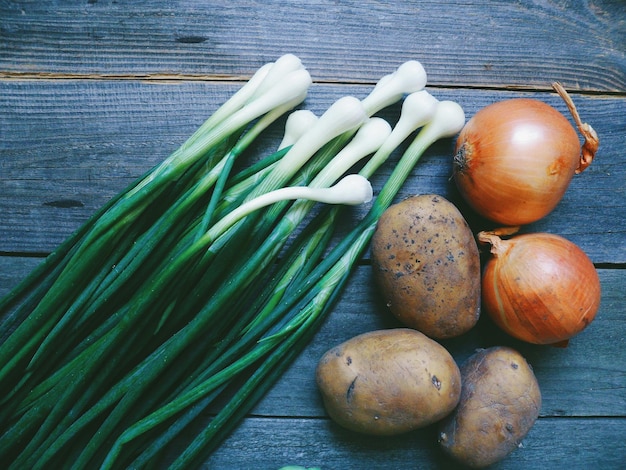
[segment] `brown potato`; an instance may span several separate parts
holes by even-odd
[[[472,232],[459,210],[443,197],[433,194],[410,197],[388,208],[380,219],[372,239],[371,252],[374,276],[391,311],[404,325],[418,330],[435,339],[456,337],[470,330],[477,323],[480,313],[480,262],[478,248]]]
[[[428,425],[441,419],[452,411],[458,402],[461,388],[460,372],[453,358],[445,348],[420,332],[406,328],[374,331],[357,336],[326,352],[317,366],[316,378],[326,410],[331,418],[343,427],[359,432],[374,435],[395,435]]]
[[[482,468],[501,460],[518,447],[521,440],[526,436],[538,417],[541,406],[541,396],[540,389],[532,369],[521,354],[509,347],[494,347],[487,349],[479,350],[461,366],[462,386],[461,398],[457,409],[440,423],[439,443],[447,454],[466,465],[475,468]]]

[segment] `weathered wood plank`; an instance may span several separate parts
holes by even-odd
[[[51,81],[2,81],[0,84],[0,210],[0,252],[46,252],[53,249],[108,199],[149,168],[163,159],[189,136],[239,85],[186,82],[176,84],[81,80]],[[566,196],[553,213],[526,230],[556,232],[579,244],[596,263],[625,263],[626,257],[626,156],[622,150],[626,145],[626,118],[624,98],[575,95],[582,118],[596,127],[601,139],[600,153],[589,169],[575,177]],[[460,206],[476,230],[492,226],[470,214],[450,181],[452,141],[447,139],[436,144],[425,154],[398,197],[431,192],[444,195]],[[443,89],[431,87],[430,91],[439,98],[456,100],[463,106],[469,119],[480,107],[495,101],[517,96],[534,96],[568,113],[556,94]],[[363,97],[371,90],[371,86],[314,85],[303,107],[320,114],[336,99],[347,94]],[[255,152],[265,155],[279,143],[283,123],[282,119],[259,143]],[[391,160],[373,180],[375,191],[379,189],[394,164]],[[382,114],[393,123],[397,119],[398,105]],[[366,206],[354,210],[357,217],[364,214]]]
[[[589,2],[478,1],[474,2],[396,2],[391,9],[387,2],[317,0],[313,2],[231,1],[226,5],[219,2],[162,2],[143,0],[119,4],[110,1],[68,2],[45,1],[31,2],[0,2],[0,72],[9,76],[24,75],[163,76],[174,78],[181,75],[237,77],[249,75],[263,63],[287,52],[299,55],[321,81],[370,82],[405,60],[417,59],[426,64],[432,84],[445,85],[546,88],[551,81],[558,80],[573,88],[619,92],[626,90],[626,58],[622,50],[626,40],[626,7],[623,2],[608,0]]]
[[[6,295],[34,269],[37,267],[42,260],[41,258],[7,257],[0,256],[0,299]]]
[[[582,116],[600,132],[601,149],[591,169],[575,178],[564,200],[551,215],[525,230],[558,232],[580,245],[598,265],[604,291],[598,319],[565,349],[525,345],[507,338],[485,318],[466,336],[443,343],[460,363],[478,347],[507,343],[519,349],[534,367],[544,396],[541,417],[516,453],[495,468],[623,468],[626,461],[626,357],[626,319],[624,315],[626,275],[626,156],[626,102],[626,4],[620,0],[568,1],[381,2],[374,0],[287,2],[250,0],[229,2],[83,1],[0,1],[0,297],[41,261],[21,254],[44,254],[53,249],[110,197],[177,147],[231,93],[262,64],[286,53],[297,53],[316,81],[305,106],[318,114],[344,93],[364,97],[376,80],[410,58],[422,61],[429,75],[429,88],[438,98],[459,100],[469,116],[490,102],[520,95],[542,98],[564,111],[564,106],[548,87],[556,79],[571,89]],[[367,437],[344,431],[326,417],[312,374],[319,357],[329,348],[361,332],[396,326],[374,287],[367,259],[355,272],[343,296],[309,346],[204,467],[277,469],[286,463],[329,468],[452,468],[437,449],[435,429],[429,428],[392,439]],[[446,139],[429,149],[398,197],[423,192],[442,193],[460,206],[476,231],[490,225],[468,212],[449,180],[451,141]],[[278,143],[282,126],[275,126],[256,148],[264,154]],[[372,182],[379,188],[393,165],[391,161]],[[363,206],[350,211],[346,226],[364,214]],[[395,120],[397,106],[382,115]]]
[[[600,274],[603,291],[601,308],[594,322],[565,349],[530,345],[513,340],[497,330],[484,315],[475,330],[459,338],[442,342],[460,365],[476,348],[497,345],[509,345],[519,350],[533,366],[542,390],[543,400],[541,416],[573,416],[578,417],[623,416],[626,409],[626,318],[622,312],[625,301],[626,270],[614,270],[600,269]],[[262,401],[253,410],[254,415],[316,417],[325,415],[314,379],[314,372],[317,362],[326,350],[358,334],[377,329],[399,326],[386,309],[376,288],[368,264],[357,268],[336,306],[312,341]],[[4,295],[34,268],[40,260],[34,258],[0,257],[0,297]]]
[[[443,455],[438,447],[436,429],[432,427],[404,435],[386,438],[359,435],[342,429],[330,421],[314,419],[247,419],[206,462],[204,468],[257,468],[261,470],[275,470],[285,465],[298,465],[328,469],[354,468],[381,469],[397,468],[448,469],[460,468]],[[590,468],[621,469],[626,461],[626,449],[622,444],[626,434],[626,423],[624,419],[544,419],[540,418],[523,441],[521,447],[517,449],[504,460],[490,468],[501,470],[552,468],[559,469],[586,470]]]
[[[623,416],[626,409],[626,319],[623,313],[624,298],[623,287],[626,283],[626,270],[599,270],[603,289],[601,308],[594,322],[564,349],[524,344],[502,334],[484,314],[477,327],[462,337],[441,342],[460,365],[477,349],[497,345],[508,345],[520,351],[534,368],[543,395],[542,416]],[[319,416],[323,409],[314,378],[316,363],[327,350],[360,333],[399,325],[388,312],[376,289],[368,266],[361,266],[354,274],[337,305],[313,340],[253,412],[259,415],[275,416],[292,415]]]

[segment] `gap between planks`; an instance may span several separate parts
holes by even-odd
[[[186,81],[207,82],[245,82],[251,79],[249,75],[192,74],[172,73],[120,74],[80,73],[32,72],[20,72],[0,71],[0,81],[55,80],[95,80],[146,81],[158,83],[173,83]],[[449,85],[432,83],[427,88],[456,89],[470,89],[500,91],[521,91],[543,93],[555,93],[551,87],[541,87],[504,84],[496,85]],[[621,97],[626,96],[624,92],[566,89],[571,94],[601,96],[614,96]],[[364,81],[326,80],[313,80],[317,84],[354,85],[372,85],[372,83]]]

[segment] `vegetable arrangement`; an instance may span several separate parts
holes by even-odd
[[[389,207],[380,217],[371,242],[372,272],[387,307],[402,325],[422,334],[410,336],[404,327],[362,334],[330,350],[320,359],[316,373],[317,383],[329,416],[348,429],[372,435],[395,435],[437,423],[440,449],[449,456],[468,467],[483,468],[505,458],[516,448],[535,423],[541,408],[541,390],[530,365],[520,353],[509,347],[499,346],[478,350],[457,369],[455,363],[443,365],[448,353],[437,341],[460,336],[476,326],[481,310],[486,311],[496,325],[511,336],[531,344],[563,346],[592,322],[599,307],[601,290],[598,274],[592,262],[579,247],[559,235],[543,233],[517,234],[523,225],[544,218],[560,201],[573,176],[589,166],[600,143],[593,128],[581,122],[571,99],[559,84],[553,86],[565,101],[584,139],[581,149],[576,132],[565,117],[555,109],[537,100],[517,99],[495,103],[478,111],[458,134],[452,172],[461,196],[482,216],[505,227],[477,233],[476,239],[460,210],[440,195],[421,195],[410,197]],[[477,243],[490,246],[491,257],[481,267]]]
[[[454,102],[438,100],[424,90],[427,75],[420,63],[411,60],[383,78],[363,100],[348,96],[338,100],[319,118],[304,110],[293,111],[286,120],[285,136],[276,152],[246,166],[237,162],[265,129],[304,100],[312,79],[297,57],[288,54],[262,67],[177,150],[110,201],[43,262],[32,274],[0,301],[0,424],[0,457],[8,468],[90,468],[149,467],[161,459],[168,444],[183,433],[193,438],[171,464],[171,468],[186,468],[209,454],[270,387],[304,346],[328,313],[374,233],[378,219],[389,206],[424,151],[436,140],[456,135],[466,122],[462,108]],[[374,192],[368,180],[390,155],[415,134],[359,225],[338,241],[330,243],[343,206],[369,202]],[[374,113],[403,99],[401,115],[393,128]],[[207,410],[217,413],[206,427],[197,427],[199,416]],[[346,174],[357,165],[359,174]]]

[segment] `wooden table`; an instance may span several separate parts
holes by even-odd
[[[408,59],[420,60],[428,73],[427,89],[439,99],[453,99],[462,105],[468,117],[490,102],[521,96],[541,99],[568,113],[549,85],[558,79],[569,90],[583,118],[599,132],[601,148],[590,169],[576,177],[555,212],[524,230],[558,233],[581,246],[597,266],[602,284],[602,304],[596,320],[565,349],[525,345],[503,335],[484,317],[473,331],[459,339],[442,342],[460,363],[478,348],[502,343],[516,347],[532,363],[543,392],[541,417],[516,451],[495,469],[609,469],[626,467],[626,4],[620,0],[427,2],[329,1],[293,2],[257,1],[63,1],[0,1],[0,294],[6,293],[93,212],[138,175],[167,156],[261,65],[289,52],[300,57],[315,81],[303,107],[319,114],[343,95],[365,96],[377,80]],[[288,464],[333,468],[452,468],[438,449],[434,427],[391,438],[364,437],[341,429],[326,416],[314,380],[314,367],[325,350],[359,333],[396,326],[375,288],[366,256],[325,324],[290,369],[206,463],[206,468],[244,468],[275,469]],[[464,206],[450,180],[452,139],[436,143],[419,163],[398,198],[417,193],[439,193],[459,205],[476,231],[487,227]],[[276,144],[280,131],[276,128],[262,145]],[[376,190],[390,170],[388,165],[373,182]]]

